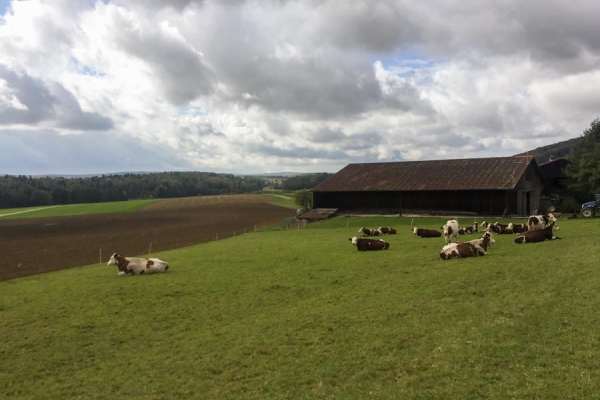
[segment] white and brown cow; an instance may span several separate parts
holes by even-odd
[[[382,250],[387,250],[390,244],[382,239],[377,239],[361,238],[353,237],[348,239],[355,245],[358,251]]]
[[[451,219],[453,220],[448,220],[446,223],[442,228],[443,232],[446,242],[446,244],[450,244],[453,237],[458,235],[459,227],[458,221],[455,219]]]
[[[528,218],[528,230],[531,231],[536,230],[543,229],[551,222],[556,223],[556,218],[553,214],[549,213],[550,214],[538,215],[533,215]]]
[[[363,236],[381,236],[382,234],[382,232],[378,231],[380,230],[361,227],[358,231],[358,232],[363,234]]]
[[[553,232],[560,230],[558,226],[554,222],[550,222],[544,229],[531,230],[521,233],[515,238],[514,243],[522,244],[525,243],[533,243],[542,242],[546,240],[555,240],[561,238],[553,236]]]
[[[487,230],[479,239],[475,239],[468,242],[474,245],[477,251],[477,256],[486,256],[488,249],[491,244],[495,243],[492,233]]]
[[[454,258],[461,258],[474,257],[478,255],[476,247],[472,244],[468,242],[462,242],[458,243],[452,243],[443,247],[440,251],[440,257],[442,260],[446,260]]]
[[[493,233],[500,234],[513,234],[514,226],[513,222],[506,224],[502,224],[498,222],[494,223],[488,227]]]
[[[513,232],[514,234],[518,234],[524,232],[528,230],[528,226],[526,224],[522,223],[518,224],[513,224]]]
[[[109,266],[118,266],[118,275],[137,275],[157,273],[167,271],[169,267],[168,263],[157,258],[151,258],[145,259],[141,258],[125,257],[115,252],[110,258],[107,264]]]
[[[392,234],[396,234],[397,232],[395,228],[389,227],[382,227],[380,226],[377,230],[382,234],[380,235]]]
[[[490,245],[495,242],[490,232],[486,231],[480,238],[465,242],[460,242],[451,243],[443,247],[440,251],[440,257],[445,260],[453,258],[461,258],[481,256],[485,256]]]
[[[439,237],[443,234],[442,233],[436,230],[427,229],[415,227],[412,230],[413,234],[417,236],[417,237],[424,238]]]
[[[478,223],[474,221],[473,225],[465,227],[466,228],[460,228],[458,232],[459,235],[470,234],[477,233],[478,231]]]

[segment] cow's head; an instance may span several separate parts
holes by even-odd
[[[415,226],[412,230],[413,234],[415,234],[415,236],[418,232],[418,228],[416,227]]]
[[[127,272],[127,266],[129,262],[126,258],[121,255],[117,253],[113,253],[110,258],[107,264],[109,266],[117,266],[120,272]]]
[[[114,266],[118,265],[118,261],[117,258],[120,257],[118,253],[113,253],[110,258],[107,264],[109,266]]]
[[[348,239],[352,242],[353,245],[355,245],[357,244],[357,240],[358,240],[356,236]]]

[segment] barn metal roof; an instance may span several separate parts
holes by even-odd
[[[541,173],[533,156],[513,156],[507,157],[418,161],[375,163],[367,163],[349,164],[331,177],[313,188],[313,192],[366,191],[436,191],[459,190],[513,190],[531,163],[541,178]]]

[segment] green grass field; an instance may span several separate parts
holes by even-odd
[[[0,219],[38,218],[47,217],[56,217],[119,212],[128,212],[137,210],[149,204],[161,200],[133,200],[127,201],[101,203],[75,204],[71,205],[47,206],[32,207],[9,209],[0,209]]]
[[[517,246],[512,235],[499,235],[486,257],[443,261],[437,255],[444,239],[420,239],[411,234],[411,225],[437,229],[446,221],[440,218],[354,217],[332,219],[297,230],[263,230],[228,239],[156,254],[172,265],[166,274],[119,278],[115,267],[97,264],[0,283],[0,394],[6,399],[191,399],[569,399],[598,398],[600,393],[599,336],[600,276],[597,251],[600,219],[559,220],[561,240]],[[397,227],[398,235],[385,237],[392,244],[388,251],[358,252],[348,240],[361,226],[376,227],[382,225]],[[462,218],[464,226],[473,221]]]

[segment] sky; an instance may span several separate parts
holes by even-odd
[[[491,3],[478,0],[258,0],[111,0],[0,0],[0,174],[19,175],[70,174],[105,174],[123,172],[195,171],[241,174],[288,172],[336,172],[350,163],[360,163],[509,156],[580,136],[600,114],[600,36],[597,31],[600,2],[585,0],[505,0]]]

